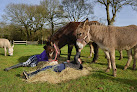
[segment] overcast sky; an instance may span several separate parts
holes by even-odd
[[[117,12],[116,21],[114,24],[116,26],[123,26],[132,25],[134,25],[132,24],[137,25],[137,11],[133,11],[131,7],[129,6],[124,7],[118,14]],[[0,21],[2,21],[2,19],[1,15],[4,14],[4,10],[8,4],[13,3],[18,4],[20,3],[31,4],[35,5],[40,3],[41,0],[0,0]],[[104,7],[100,5],[96,5],[94,8],[94,15],[98,17],[98,18],[102,18],[106,19],[106,13]]]

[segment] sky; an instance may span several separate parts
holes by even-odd
[[[116,26],[122,26],[133,25],[137,25],[137,11],[135,11],[130,7],[132,6],[124,6],[126,7],[122,8],[120,12],[118,12],[115,20],[116,20],[114,24]],[[36,5],[40,4],[40,1],[42,0],[0,0],[1,4],[0,2],[0,23],[2,21],[2,17],[1,17],[4,13],[4,10],[8,4],[12,3],[17,4],[24,3],[22,4],[27,4]],[[94,11],[94,16],[98,17],[96,18],[101,18],[106,19],[106,13],[105,8],[101,5],[97,4],[96,6],[95,4]]]

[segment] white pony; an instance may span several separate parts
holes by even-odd
[[[4,48],[5,52],[5,57],[7,53],[7,49],[8,47],[8,52],[11,57],[13,54],[13,50],[14,44],[12,47],[8,39],[0,38],[0,48]]]

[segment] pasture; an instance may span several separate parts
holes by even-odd
[[[84,65],[91,67],[92,69],[89,75],[85,76],[79,78],[74,80],[64,81],[61,83],[56,84],[52,84],[47,82],[39,82],[29,83],[25,81],[24,80],[22,77],[22,73],[24,70],[27,71],[33,70],[36,68],[26,67],[22,67],[8,71],[8,72],[3,71],[3,69],[12,65],[16,64],[20,62],[23,62],[27,60],[29,56],[36,54],[39,54],[44,50],[42,45],[15,45],[14,50],[14,55],[12,56],[4,56],[4,52],[3,48],[0,48],[0,92],[115,92],[137,92],[137,68],[136,66],[136,70],[132,70],[132,66],[133,62],[131,63],[129,68],[127,70],[123,70],[128,58],[125,50],[123,53],[124,58],[122,60],[118,60],[119,56],[119,54],[120,53],[116,52],[116,59],[117,73],[117,77],[113,77],[112,74],[112,70],[108,73],[104,72],[107,67],[107,61],[105,58],[104,53],[100,48],[99,53],[99,58],[97,63],[95,64],[90,64],[90,63],[92,59],[87,57],[89,56],[89,47],[87,46],[83,48],[81,55],[81,59],[84,61],[83,64]],[[66,46],[61,49],[61,58],[62,60],[66,60],[67,58],[67,46]],[[71,59],[72,61],[76,51],[75,53],[75,49],[73,49]]]

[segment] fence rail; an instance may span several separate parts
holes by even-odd
[[[13,39],[13,44],[27,44],[25,45],[32,44],[38,44],[38,41],[14,41]]]

